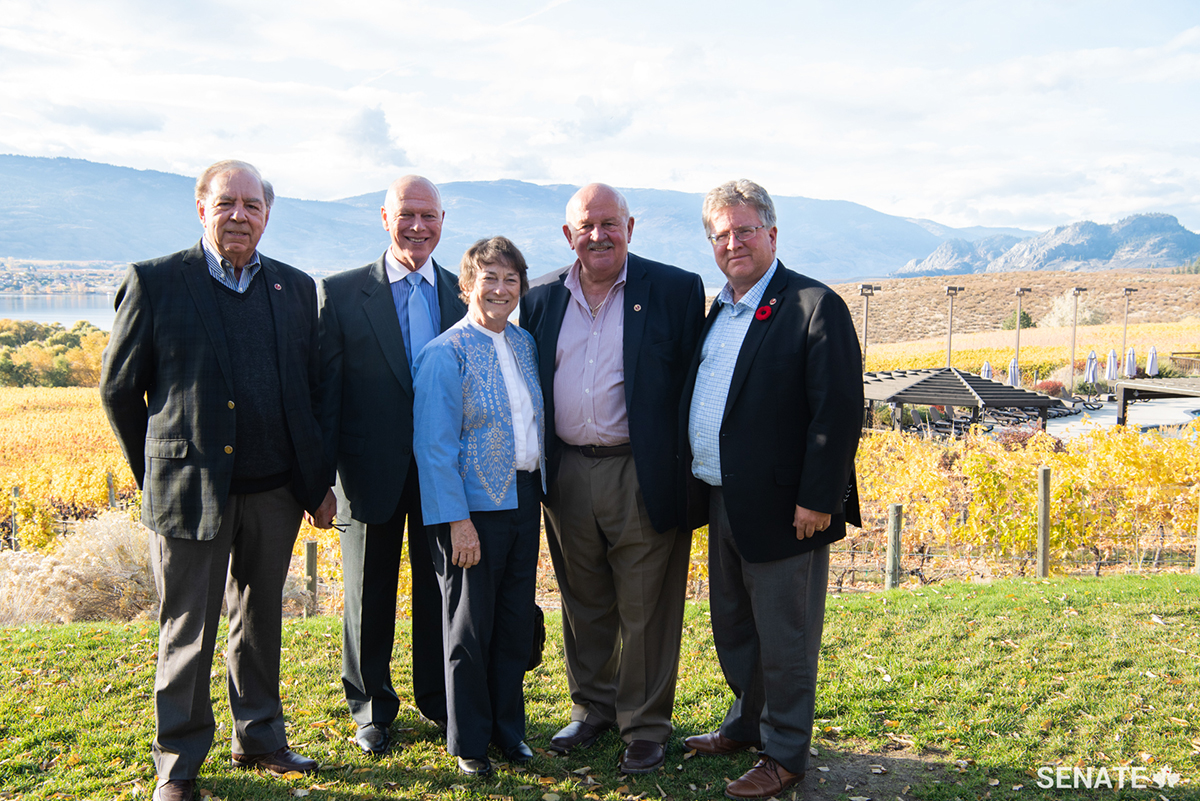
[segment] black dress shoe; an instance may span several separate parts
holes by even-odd
[[[624,774],[644,774],[654,772],[664,764],[665,758],[665,748],[663,744],[644,740],[634,740],[627,747],[620,760],[620,772]]]
[[[364,753],[369,756],[381,756],[387,753],[391,745],[391,736],[387,726],[380,723],[370,723],[358,728],[355,737],[355,742]]]
[[[516,745],[505,749],[503,749],[505,757],[509,762],[517,764],[524,764],[532,761],[534,757],[534,753],[523,740]]]
[[[459,769],[462,774],[484,777],[492,774],[492,767],[490,762],[486,755],[476,758],[458,756],[457,760]]]
[[[291,772],[298,772],[304,774],[317,772],[319,767],[316,761],[297,754],[285,746],[269,754],[257,755],[232,754],[231,765],[235,768],[262,768],[277,776],[282,776]]]
[[[170,780],[164,783],[157,785],[153,793],[152,801],[193,801],[195,780]]]
[[[549,750],[565,755],[576,749],[589,748],[603,732],[609,728],[612,724],[596,727],[584,721],[572,721],[555,735],[550,741],[548,746]]]

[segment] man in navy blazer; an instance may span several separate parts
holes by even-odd
[[[159,651],[154,694],[156,733],[152,748],[158,779],[155,801],[188,801],[216,730],[209,694],[210,675],[222,600],[228,605],[229,635],[227,659],[234,767],[263,767],[277,774],[315,771],[318,763],[291,752],[287,745],[279,687],[282,589],[304,509],[316,525],[328,528],[333,515],[332,467],[325,461],[314,401],[317,393],[318,353],[315,285],[308,275],[256,252],[273,200],[273,190],[252,165],[234,160],[212,164],[197,180],[195,198],[205,237],[194,248],[130,266],[116,297],[116,317],[103,361],[100,385],[102,403],[142,493],[142,523],[151,530],[150,557],[160,601]]]
[[[328,456],[337,466],[338,519],[345,525],[340,537],[344,577],[343,684],[346,700],[357,727],[356,742],[366,754],[381,755],[391,747],[389,728],[401,706],[390,676],[397,594],[397,579],[406,522],[412,582],[412,664],[414,699],[418,709],[427,719],[444,725],[446,710],[440,591],[422,518],[417,466],[413,456],[413,364],[423,345],[464,317],[465,306],[459,297],[457,276],[437,265],[431,255],[440,238],[444,215],[438,189],[426,178],[409,175],[392,182],[379,213],[391,240],[387,252],[373,263],[325,278],[320,287],[322,418]]]
[[[601,183],[581,188],[568,205],[564,234],[578,257],[575,264],[534,281],[521,306],[521,326],[537,340],[545,408],[549,490],[544,508],[549,547],[562,597],[565,652],[572,703],[571,722],[551,739],[550,748],[561,753],[590,746],[603,731],[616,723],[627,746],[619,764],[624,773],[649,773],[663,764],[674,698],[691,535],[678,500],[678,410],[687,362],[698,341],[703,315],[703,285],[698,275],[627,253],[634,222],[620,193]]]
[[[717,263],[728,280],[704,323],[703,343],[692,362],[683,397],[681,434],[685,463],[708,494],[710,610],[714,639],[722,668],[735,699],[718,731],[685,738],[684,747],[706,755],[727,754],[757,746],[761,757],[753,768],[725,788],[730,798],[777,797],[803,777],[808,761],[814,713],[818,653],[823,625],[830,543],[845,537],[847,522],[860,525],[854,481],[854,459],[863,417],[861,357],[852,318],[843,300],[827,286],[786,269],[775,257],[777,233],[774,205],[765,189],[747,180],[725,183],[706,195],[702,217]]]

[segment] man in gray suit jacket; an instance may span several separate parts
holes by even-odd
[[[464,317],[465,307],[458,295],[457,277],[436,264],[430,257],[440,238],[444,213],[437,188],[425,178],[407,175],[392,183],[380,213],[392,241],[386,253],[373,263],[326,278],[321,284],[320,307],[322,380],[322,421],[328,458],[337,462],[338,518],[346,525],[341,535],[344,582],[343,683],[347,703],[358,726],[356,741],[365,754],[382,755],[391,747],[389,728],[401,707],[390,674],[400,557],[407,520],[412,584],[412,650],[414,701],[423,716],[442,725],[446,718],[446,706],[440,593],[422,518],[416,462],[413,458],[413,387],[411,366],[423,345]]]
[[[131,265],[116,297],[116,318],[104,357],[100,387],[104,407],[142,493],[142,523],[151,530],[151,561],[161,604],[155,700],[156,734],[152,748],[159,781],[153,797],[161,801],[191,800],[198,772],[213,741],[215,726],[209,694],[211,666],[223,596],[228,606],[229,632],[227,663],[234,767],[261,767],[277,774],[316,771],[317,763],[293,753],[287,746],[279,687],[282,591],[295,538],[305,508],[315,524],[328,528],[333,517],[332,469],[325,459],[313,402],[317,389],[318,354],[315,285],[305,273],[259,254],[256,248],[269,216],[274,190],[249,163],[226,161],[211,165],[196,182],[196,205],[205,233],[199,245],[163,258]]]

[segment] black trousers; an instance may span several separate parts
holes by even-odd
[[[400,702],[391,681],[390,664],[394,642],[398,574],[406,519],[409,533],[408,547],[412,581],[412,668],[414,700],[419,711],[430,720],[446,720],[446,706],[440,590],[430,548],[430,537],[423,522],[416,465],[411,465],[394,517],[382,525],[368,525],[353,519],[340,519],[347,527],[340,535],[344,580],[343,655],[342,676],[345,696],[353,718],[361,726],[369,723],[390,724],[398,714]],[[339,498],[339,514],[349,506]]]
[[[532,648],[541,496],[540,473],[517,473],[518,509],[470,513],[482,547],[480,562],[467,570],[453,565],[449,525],[431,526],[438,547],[433,557],[442,587],[445,636],[447,709],[448,713],[447,750],[450,754],[472,758],[484,756],[490,742],[505,750],[525,740],[523,681]]]

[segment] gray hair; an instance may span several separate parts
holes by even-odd
[[[469,304],[469,295],[485,265],[490,264],[505,264],[515,270],[520,278],[519,296],[524,297],[528,290],[527,265],[522,253],[512,241],[502,235],[478,240],[465,252],[461,260],[459,281],[460,299]]]
[[[708,192],[703,201],[702,216],[706,233],[712,235],[711,218],[719,209],[739,205],[751,207],[756,210],[764,227],[770,229],[776,226],[776,215],[773,201],[765,189],[759,185],[745,178],[724,183]]]
[[[581,187],[570,199],[566,207],[566,216],[567,224],[574,230],[574,222],[577,218],[572,215],[582,203],[582,199],[585,194],[594,194],[608,192],[615,198],[619,214],[623,220],[628,221],[630,214],[628,203],[623,194],[609,185],[597,182]]]
[[[236,160],[222,160],[211,165],[203,171],[196,181],[195,190],[195,199],[199,202],[206,202],[208,198],[212,180],[217,176],[229,172],[239,171],[251,174],[259,181],[263,191],[263,200],[269,210],[272,206],[274,199],[274,191],[271,183],[263,179],[257,168],[247,162]]]

